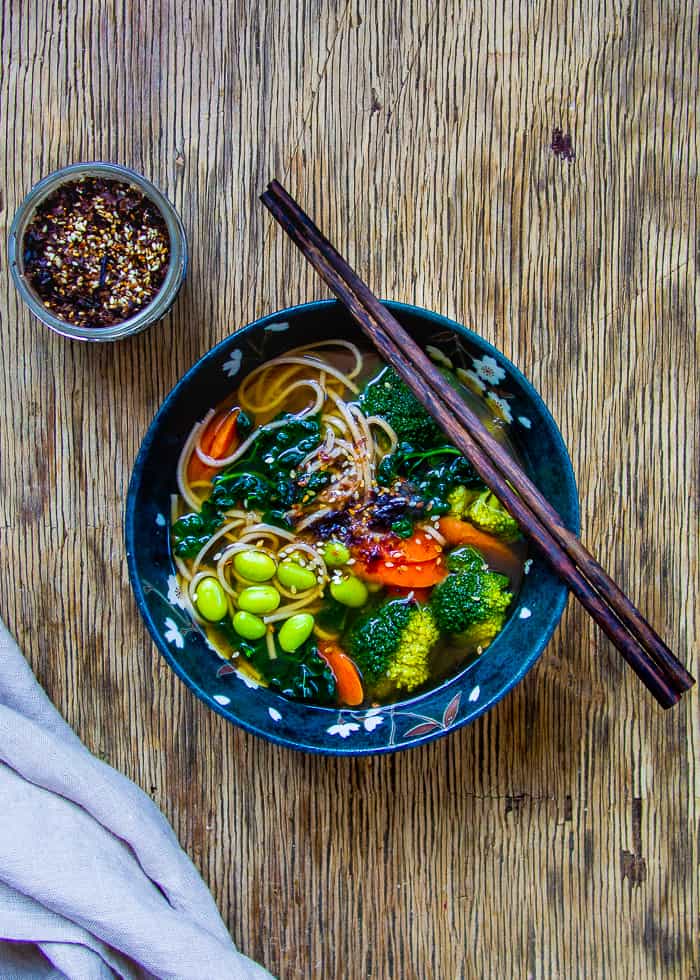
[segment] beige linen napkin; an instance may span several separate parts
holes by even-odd
[[[16,643],[0,620],[0,978],[140,978],[269,980],[270,974],[236,950],[207,889],[191,861],[181,849],[169,824],[147,795],[125,777],[92,755],[60,716],[38,684]]]

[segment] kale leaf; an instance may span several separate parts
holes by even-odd
[[[265,680],[269,687],[291,698],[326,705],[336,703],[336,685],[334,675],[326,663],[319,655],[316,644],[312,639],[307,640],[300,648],[292,653],[285,652],[276,644],[276,658],[270,658],[265,640],[251,641],[243,641],[233,630],[229,623],[221,624],[240,654],[246,657]]]

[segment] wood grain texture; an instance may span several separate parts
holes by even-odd
[[[584,540],[696,674],[698,623],[698,372],[698,8],[691,0],[562,3],[353,2],[233,3],[4,0],[0,8],[0,262],[2,425],[0,429],[0,610],[51,697],[91,749],[137,781],[162,808],[212,889],[237,944],[282,978],[699,978],[698,694],[668,714],[657,710],[581,610],[571,605],[539,664],[515,691],[482,720],[440,742],[388,758],[337,761],[293,754],[237,731],[203,708],[161,663],[137,614],[126,571],[121,525],[126,486],[140,441],[162,397],[200,354],[256,315],[326,293],[256,200],[272,175],[283,180],[380,295],[425,305],[469,324],[502,349],[538,386],[564,433],[579,479]],[[7,276],[5,242],[14,210],[32,183],[57,166],[87,158],[122,161],[151,177],[177,205],[189,230],[191,272],[171,316],[147,334],[113,346],[88,347],[49,335],[22,307]],[[567,164],[549,149],[554,126],[572,135],[576,159]]]

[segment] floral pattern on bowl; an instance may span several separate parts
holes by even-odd
[[[529,558],[523,586],[504,630],[479,658],[435,688],[390,705],[360,709],[331,709],[292,701],[259,685],[231,662],[222,659],[190,616],[189,602],[178,587],[169,551],[169,500],[175,486],[175,467],[182,445],[194,422],[224,398],[246,373],[265,360],[310,340],[342,336],[361,340],[358,329],[336,301],[323,301],[285,310],[256,321],[210,351],[180,380],[161,407],[145,438],[135,464],[126,505],[125,530],[130,577],[141,614],[159,650],[174,671],[211,708],[248,731],[293,748],[338,755],[375,754],[417,745],[444,735],[477,718],[503,697],[534,664],[563,612],[568,591],[543,562]],[[399,303],[386,304],[438,365],[452,371],[462,383],[484,399],[491,417],[506,428],[530,474],[572,530],[578,531],[578,504],[571,463],[559,433],[541,398],[513,364],[476,334],[434,313]]]

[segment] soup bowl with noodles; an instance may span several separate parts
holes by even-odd
[[[472,721],[501,699],[532,667],[561,617],[568,591],[527,543],[516,523],[387,364],[383,364],[340,304],[323,300],[275,313],[243,328],[209,352],[179,381],[159,410],[143,442],[134,467],[126,507],[125,534],[130,575],[138,607],[161,654],[179,677],[214,710],[248,731],[296,749],[333,754],[374,754],[419,745]],[[507,450],[518,460],[573,530],[578,531],[578,502],[570,460],[554,421],[534,388],[510,362],[475,333],[435,313],[396,303],[387,304]]]

